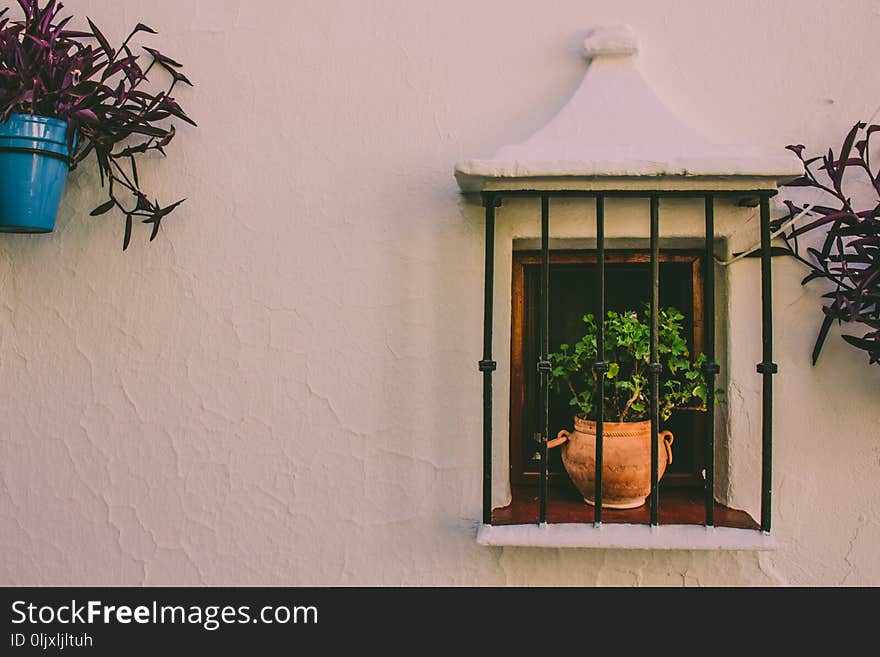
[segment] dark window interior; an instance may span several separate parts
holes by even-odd
[[[536,366],[540,353],[539,316],[540,252],[514,252],[511,414],[511,480],[514,485],[536,485],[540,462],[539,445],[534,436],[540,436],[542,419],[538,372]],[[550,351],[556,351],[561,343],[576,343],[583,333],[582,315],[596,312],[596,257],[594,251],[553,251],[551,257],[550,282]],[[692,355],[702,350],[702,255],[692,251],[670,251],[661,253],[660,276],[660,305],[679,308],[687,318],[686,330]],[[641,308],[650,298],[651,283],[649,253],[644,251],[608,251],[606,255],[606,309],[620,311]],[[698,487],[702,485],[702,446],[704,434],[704,414],[692,411],[677,411],[662,428],[671,430],[675,434],[674,462],[661,483],[662,487]],[[571,430],[575,411],[569,404],[570,394],[551,392],[550,419],[551,439],[562,429]],[[553,485],[570,485],[560,458],[560,450],[551,450],[548,468]]]

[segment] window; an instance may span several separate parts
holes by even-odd
[[[773,544],[769,538],[772,416],[772,316],[770,312],[770,265],[769,200],[774,190],[720,190],[708,191],[521,190],[482,192],[486,211],[486,251],[484,356],[479,365],[484,377],[484,522],[477,540],[486,545],[765,549]],[[663,426],[656,407],[649,409],[653,448],[663,428],[676,433],[675,459],[661,486],[658,461],[651,463],[651,492],[644,505],[627,509],[588,505],[571,483],[558,454],[549,452],[546,444],[562,428],[570,429],[574,414],[564,393],[549,392],[551,364],[548,356],[564,343],[573,344],[583,332],[582,315],[647,307],[655,322],[660,308],[674,305],[687,317],[684,329],[691,356],[704,352],[709,359],[702,368],[712,390],[717,376],[715,284],[715,202],[726,204],[726,213],[752,199],[759,200],[761,233],[760,294],[749,297],[761,307],[759,327],[752,327],[752,334],[763,335],[763,361],[757,367],[762,377],[763,422],[741,446],[758,442],[754,456],[760,472],[760,519],[720,503],[715,493],[715,412],[678,411]],[[508,270],[511,276],[510,297],[496,298],[495,213],[505,199],[540,199],[540,250],[509,250]],[[499,366],[493,359],[493,328],[496,305],[510,302],[509,378],[509,435],[504,436],[507,454],[499,454],[493,423],[493,375]],[[605,206],[608,199],[649,199],[649,231],[650,249],[617,248],[622,242],[605,240]],[[704,248],[674,247],[681,240],[660,241],[661,208],[681,223],[684,200],[705,213],[705,229],[693,234]],[[595,204],[595,248],[572,248],[573,241],[592,240],[582,210],[573,213],[576,203]],[[551,204],[562,196],[560,226],[565,233],[551,250]],[[509,491],[509,502],[498,505],[492,480],[501,476]],[[532,238],[522,238],[524,223],[504,229],[521,246]],[[666,381],[659,365],[649,367],[651,384],[658,387]],[[657,334],[652,331],[650,363],[660,363]],[[519,222],[530,205],[514,205]],[[596,459],[606,454],[601,439],[596,440]],[[597,411],[597,424],[617,421]],[[633,234],[623,241],[637,243],[646,235]],[[495,461],[509,463],[508,472],[499,471]],[[595,498],[605,490],[597,480]]]
[[[691,129],[662,102],[634,64],[638,43],[632,30],[624,26],[597,26],[585,37],[584,52],[590,63],[581,85],[551,120],[527,139],[501,147],[492,158],[460,160],[454,171],[463,194],[479,193],[486,213],[486,250],[483,355],[478,367],[483,374],[483,489],[481,545],[498,545],[763,549],[770,546],[773,374],[770,202],[780,185],[803,174],[797,159],[747,145],[725,145]],[[609,236],[650,243],[647,265],[653,326],[657,324],[661,298],[677,294],[702,315],[702,336],[708,360],[702,369],[711,391],[720,367],[716,362],[715,267],[707,266],[702,280],[673,261],[660,239],[697,238],[704,266],[714,259],[716,201],[723,238],[737,238],[743,228],[749,231],[748,250],[760,236],[760,267],[744,267],[745,275],[727,276],[729,296],[716,332],[727,337],[723,377],[737,383],[736,407],[728,414],[723,495],[716,496],[714,407],[709,400],[702,437],[696,427],[675,452],[681,455],[660,495],[657,459],[650,455],[650,507],[619,512],[566,503],[563,485],[548,485],[561,479],[559,467],[543,454],[560,414],[546,390],[553,368],[549,355],[571,320],[594,300],[597,308],[641,301],[646,273],[638,262],[613,262],[618,256],[605,241],[605,201],[616,205]],[[540,227],[540,263],[522,261],[520,320],[509,322],[508,275],[512,274],[514,240],[534,239],[536,226]],[[568,272],[556,247],[550,248],[551,232],[554,240],[593,240],[599,276],[594,293],[581,296],[571,291],[590,277],[589,260],[573,261]],[[652,338],[646,380],[656,391],[663,369],[656,339]],[[549,308],[551,297],[564,299],[566,294],[578,298],[571,316]],[[653,452],[658,448],[659,410],[651,407],[650,438],[643,446]],[[760,523],[718,507],[717,497],[751,510]],[[602,413],[596,408],[595,461],[603,459]],[[579,364],[600,373],[610,364],[599,361]],[[601,473],[594,483],[595,498],[602,496]],[[699,342],[701,328],[695,321],[691,341]],[[496,235],[496,211],[502,206],[503,220]],[[518,331],[518,341],[506,342],[508,331]],[[697,489],[698,499],[687,498],[687,489]],[[702,306],[696,290],[701,284],[705,293]],[[747,208],[760,207],[758,222]],[[690,421],[684,414],[674,420],[686,426]],[[534,449],[541,453],[536,474]],[[496,236],[501,255],[496,264]],[[645,440],[644,424],[637,433]],[[602,473],[595,465],[584,469]]]
[[[539,317],[542,252],[518,249],[513,253],[511,310],[510,461],[511,505],[493,510],[493,523],[533,522],[538,511],[538,491],[542,450],[540,376],[533,364],[539,361],[541,352]],[[663,502],[660,511],[661,523],[704,524],[705,449],[706,429],[704,413],[678,409],[661,428],[671,430],[676,438],[673,463],[659,483]],[[597,313],[597,250],[555,250],[550,252],[550,351],[557,351],[561,344],[574,344],[583,331],[582,316]],[[703,278],[705,253],[692,249],[668,249],[659,253],[660,287],[660,307],[673,306],[683,312],[690,354],[704,353]],[[651,294],[650,250],[607,250],[606,255],[606,310],[621,312],[649,305]],[[562,463],[560,450],[548,451],[549,497],[548,522],[593,522],[594,510],[585,504],[571,482]],[[550,438],[563,429],[571,429],[575,412],[568,403],[570,394],[550,390]],[[747,513],[718,504],[715,511],[720,526],[757,530],[758,525]],[[650,522],[648,507],[627,511],[604,511],[606,522]]]
[[[513,261],[511,349],[510,442],[511,485],[531,486],[535,494],[539,476],[541,427],[540,378],[536,368],[528,365],[538,362],[540,353],[539,316],[539,295],[541,256],[540,251],[515,251]],[[575,344],[583,330],[582,315],[596,313],[596,251],[550,251],[550,350],[556,352],[561,344]],[[693,250],[661,251],[660,258],[660,307],[673,306],[683,312],[690,354],[703,353],[703,253]],[[607,309],[621,312],[642,307],[649,302],[651,291],[650,252],[645,250],[607,251],[606,260]],[[700,413],[681,409],[663,427],[672,430],[676,438],[673,464],[660,483],[662,487],[701,489],[703,484],[705,424]],[[555,437],[561,429],[571,429],[574,412],[568,402],[571,395],[551,390],[550,435]],[[570,484],[561,461],[560,450],[552,450],[548,467],[551,484],[563,486]]]

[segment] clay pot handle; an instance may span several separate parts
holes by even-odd
[[[672,447],[674,440],[674,434],[670,431],[666,430],[659,433],[659,437],[663,440],[667,452],[668,460],[667,465],[671,465],[673,461]]]
[[[556,447],[562,445],[570,439],[570,433],[565,430],[561,430],[556,439],[549,441],[547,445],[547,449],[551,449]]]

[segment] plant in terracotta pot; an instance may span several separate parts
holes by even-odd
[[[118,49],[112,46],[100,29],[87,18],[88,32],[70,29],[72,17],[61,17],[62,5],[55,0],[42,4],[37,0],[17,0],[22,16],[13,19],[8,8],[0,9],[0,232],[51,233],[68,172],[94,153],[107,199],[91,213],[94,217],[117,209],[125,220],[123,248],[129,247],[134,220],[152,226],[150,241],[156,238],[161,223],[182,201],[164,205],[142,192],[136,160],[153,152],[163,154],[176,133],[171,118],[195,125],[172,96],[178,84],[191,85],[178,62],[153,49],[134,50],[134,37],[156,31],[139,22]],[[149,75],[163,70],[169,82],[161,91],[148,90]]]
[[[563,446],[562,461],[570,478],[588,504],[594,504],[597,406],[600,394],[604,400],[603,459],[603,507],[625,509],[641,506],[650,493],[651,453],[650,316],[649,310],[620,312],[608,311],[605,323],[605,349],[601,359],[597,357],[597,327],[594,315],[584,315],[585,333],[575,345],[561,344],[558,352],[550,355],[552,367],[551,382],[557,389],[571,393],[570,405],[576,408],[573,432],[563,431],[548,446]],[[658,402],[661,421],[668,421],[675,409],[705,410],[708,398],[706,379],[701,369],[706,360],[705,354],[692,359],[684,334],[684,314],[672,307],[659,309],[658,354],[662,369]],[[661,478],[672,461],[673,434],[668,431],[659,431],[658,471]],[[595,372],[594,365],[599,359],[609,364],[609,369],[603,376]],[[716,400],[720,400],[724,391],[716,390]]]

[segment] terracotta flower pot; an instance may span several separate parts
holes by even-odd
[[[602,500],[602,508],[623,509],[636,508],[643,505],[651,490],[651,421],[620,423],[604,422]],[[562,445],[562,459],[568,474],[587,504],[594,505],[595,485],[596,422],[576,417],[574,423],[575,432],[561,431],[556,439],[547,444],[550,448]],[[674,438],[670,431],[661,431],[658,436],[659,446],[658,480],[663,476],[668,465],[672,463],[672,445]]]

